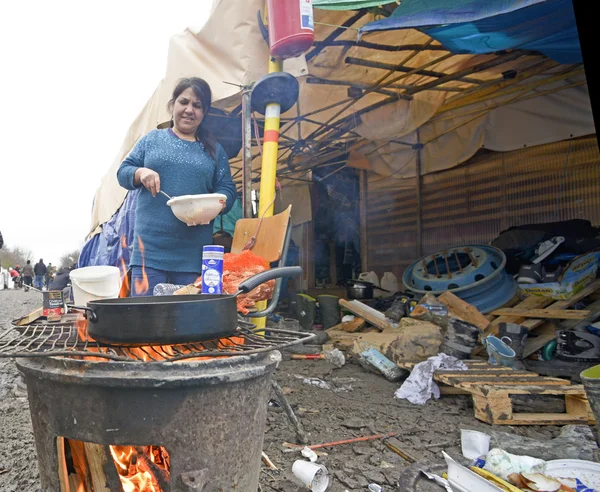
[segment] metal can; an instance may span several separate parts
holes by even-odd
[[[208,245],[203,247],[202,268],[202,285],[201,294],[222,294],[223,284],[223,269],[224,247],[219,245]]]
[[[60,316],[65,313],[65,302],[63,292],[58,290],[54,291],[43,291],[43,310],[42,314],[46,317],[53,317]]]

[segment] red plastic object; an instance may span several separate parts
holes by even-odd
[[[314,41],[314,24],[312,0],[267,0],[268,24],[270,51],[272,56],[284,59],[299,56],[310,48]]]

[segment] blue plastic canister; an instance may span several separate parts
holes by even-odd
[[[217,245],[208,245],[203,247],[202,266],[202,294],[222,294],[223,284],[223,269],[224,247]]]

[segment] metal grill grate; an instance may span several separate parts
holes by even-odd
[[[76,322],[62,323],[36,323],[25,326],[17,326],[13,321],[13,327],[0,334],[0,358],[17,357],[64,357],[91,360],[98,358],[117,361],[138,362],[171,362],[208,357],[224,357],[250,354],[282,349],[294,345],[304,343],[312,339],[315,335],[309,333],[267,328],[259,330],[265,334],[261,336],[255,332],[254,325],[242,322],[234,335],[216,340],[196,343],[162,346],[128,347],[111,345],[82,339],[76,326]]]

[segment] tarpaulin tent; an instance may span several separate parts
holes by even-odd
[[[509,49],[522,49],[537,51],[560,63],[581,63],[582,59],[572,0],[521,0],[517,1],[495,0],[464,0],[449,2],[442,0],[404,0],[394,11],[389,18],[371,22],[359,30],[360,35],[371,32],[394,29],[418,28],[454,53],[491,53]]]
[[[278,175],[284,187],[283,196],[295,199],[293,220],[310,220],[310,199],[304,180],[310,180],[312,167],[330,165],[343,157],[345,165],[401,180],[417,175],[416,156],[419,152],[420,175],[454,167],[470,158],[483,146],[501,152],[595,133],[582,66],[561,64],[540,54],[519,50],[483,55],[455,55],[435,39],[415,29],[396,30],[366,33],[357,41],[357,31],[377,19],[372,10],[344,11],[315,9],[316,43],[305,55],[285,62],[284,69],[300,79],[299,103],[282,116]],[[118,155],[102,181],[95,198],[90,237],[100,233],[103,225],[119,210],[127,194],[116,182],[116,172],[120,162],[142,135],[170,120],[166,107],[172,87],[181,76],[200,75],[211,83],[216,107],[230,115],[239,115],[241,96],[240,86],[247,86],[267,73],[268,48],[257,24],[257,13],[264,8],[264,0],[219,0],[203,29],[189,29],[171,39],[165,77],[131,126]],[[260,177],[260,147],[254,146],[253,179]],[[229,160],[238,181],[241,157]]]

